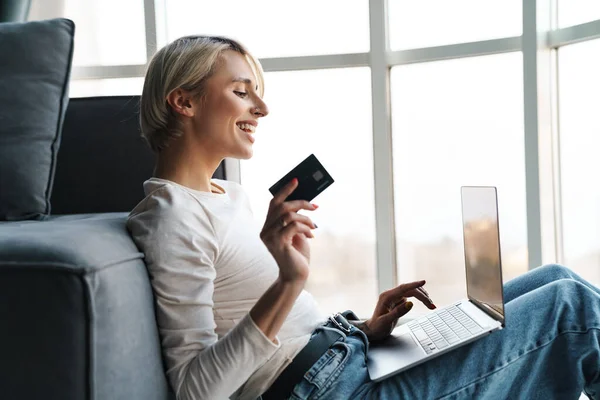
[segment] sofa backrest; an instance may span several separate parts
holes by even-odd
[[[113,212],[129,212],[144,196],[142,183],[152,175],[155,160],[153,153],[141,138],[138,118],[139,106],[139,96],[113,96],[109,97],[70,98],[64,122],[51,200],[51,214],[67,214]],[[223,162],[212,177],[226,180]]]

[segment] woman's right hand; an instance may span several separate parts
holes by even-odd
[[[278,192],[270,202],[269,208],[264,226],[259,236],[279,265],[281,279],[285,282],[305,282],[309,274],[310,248],[307,238],[314,238],[312,231],[316,226],[308,217],[297,213],[301,209],[314,210],[318,207],[304,200],[284,201],[296,188],[299,182],[295,178]]]

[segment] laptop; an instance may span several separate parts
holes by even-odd
[[[461,193],[467,298],[456,302],[446,307],[438,309],[395,328],[390,337],[382,341],[369,346],[367,367],[371,380],[379,381],[408,369],[481,338],[505,326],[502,275],[498,218],[497,191],[495,187],[467,186],[461,188]]]

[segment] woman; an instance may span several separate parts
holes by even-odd
[[[341,318],[329,322],[303,287],[309,275],[309,240],[316,225],[298,210],[312,211],[318,206],[304,201],[283,201],[298,185],[294,180],[272,198],[264,226],[255,225],[245,191],[236,183],[211,178],[224,157],[249,159],[253,153],[254,134],[260,120],[270,113],[263,99],[263,74],[259,63],[236,41],[220,37],[188,36],[170,43],[155,55],[148,68],[141,101],[141,132],[157,155],[155,176],[144,183],[146,198],[131,212],[127,227],[145,256],[155,296],[157,318],[168,377],[179,399],[263,398],[369,398],[386,399],[409,398],[577,398],[583,389],[595,397],[600,388],[599,365],[600,291],[565,268],[556,266],[541,267],[505,285],[507,328],[379,383],[370,382],[364,361],[369,342],[388,336],[399,318],[410,310],[414,297],[432,310],[435,306],[424,289],[425,280],[404,284],[381,294],[371,319],[348,327]],[[315,342],[329,345],[315,356],[306,354],[318,347]]]

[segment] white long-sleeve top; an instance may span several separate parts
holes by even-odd
[[[144,183],[145,198],[130,213],[127,224],[130,233],[139,249],[144,253],[156,303],[156,314],[167,375],[179,399],[254,399],[264,392],[307,342],[313,329],[325,319],[311,295],[305,291],[300,294],[274,342],[267,338],[250,317],[249,311],[260,297],[278,276],[278,266],[259,236],[261,227],[253,217],[248,198],[242,187],[235,182],[213,179],[211,185],[222,193],[197,191],[167,180],[152,178]]]

